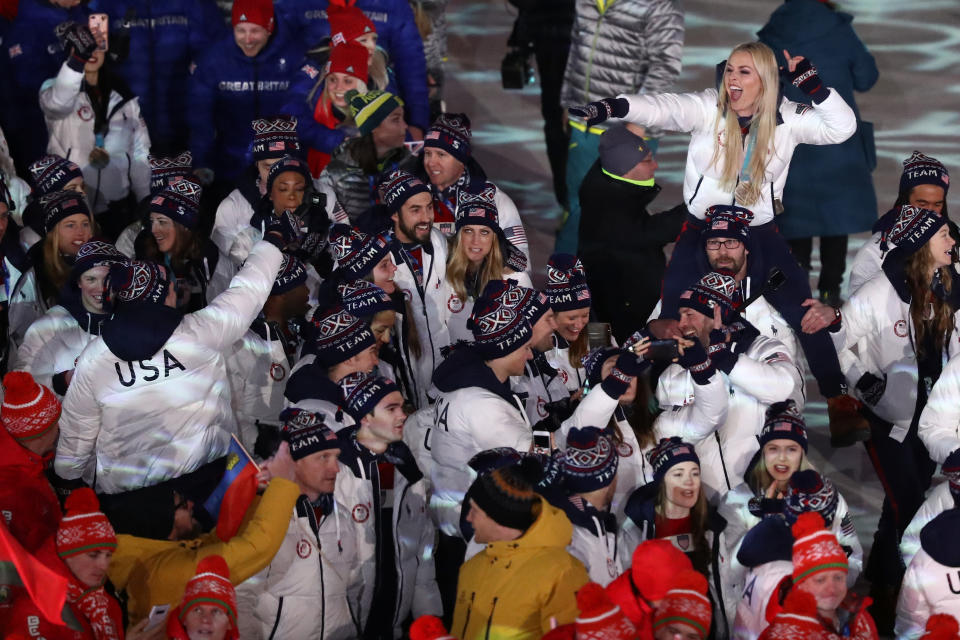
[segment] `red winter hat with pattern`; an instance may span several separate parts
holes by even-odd
[[[848,571],[848,558],[833,533],[824,527],[824,519],[819,513],[811,511],[800,514],[792,528],[794,538],[793,551],[793,580],[795,585],[815,574],[823,571],[836,570]]]
[[[784,640],[800,638],[814,640],[818,638],[826,638],[830,636],[818,619],[816,600],[814,596],[808,592],[797,589],[791,589],[784,602],[783,608],[761,634],[758,640]]]
[[[641,596],[648,601],[661,601],[671,586],[673,576],[683,571],[693,569],[690,559],[670,542],[664,538],[646,541],[637,546],[632,555],[631,577]]]
[[[352,5],[348,6],[334,1],[327,8],[327,13],[330,26],[331,45],[335,50],[338,46],[351,42],[357,38],[370,33],[376,33],[376,28],[373,22],[358,8]]]
[[[331,49],[330,56],[324,70],[324,77],[334,72],[347,74],[365,83],[368,83],[368,69],[369,53],[363,45],[351,41]]]
[[[272,33],[274,29],[274,9],[272,0],[234,0],[232,11],[232,15],[231,24],[235,27],[240,23],[246,22],[258,25]]]
[[[56,538],[57,553],[62,559],[96,550],[115,550],[117,545],[117,539],[113,528],[106,516],[100,510],[100,505],[95,493],[89,488],[84,487],[73,490],[65,502],[65,514],[58,527]]]
[[[671,582],[671,587],[664,596],[657,608],[653,624],[654,631],[662,626],[674,623],[687,625],[697,631],[701,638],[705,638],[710,630],[712,612],[710,600],[707,596],[708,585],[705,577],[697,571],[690,569],[673,575]]]
[[[13,438],[20,442],[32,440],[45,434],[56,424],[61,412],[61,404],[48,388],[35,382],[31,374],[24,371],[12,371],[3,378],[4,397],[0,414],[0,421]]]
[[[237,638],[237,602],[234,588],[229,578],[230,574],[228,566],[223,557],[216,555],[209,555],[199,561],[195,575],[187,582],[178,618],[183,621],[192,608],[199,606],[214,606],[223,610],[231,620],[232,626],[232,634],[228,633],[228,638]]]
[[[588,582],[577,591],[576,595],[579,614],[574,623],[576,639],[607,640],[631,640],[638,637],[636,629],[629,619],[623,614],[618,606],[613,604],[602,586],[593,582]]]

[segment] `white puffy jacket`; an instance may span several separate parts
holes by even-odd
[[[920,533],[923,528],[938,515],[946,510],[957,506],[949,489],[949,483],[944,481],[932,487],[928,493],[925,500],[912,519],[901,538],[899,549],[904,566],[909,567],[913,558],[921,548]],[[957,587],[960,589],[960,582]]]
[[[419,339],[421,354],[419,358],[414,356],[404,338],[402,323],[407,320],[407,314],[397,314],[396,332],[401,343],[401,356],[412,375],[412,381],[416,388],[417,398],[409,398],[419,409],[429,404],[427,399],[434,371],[442,359],[440,350],[451,343],[447,327],[449,315],[446,296],[445,279],[447,256],[447,244],[445,236],[435,228],[431,230],[432,253],[423,250],[422,285],[418,284],[417,278],[412,268],[402,256],[403,251],[398,248],[393,249],[392,258],[397,267],[394,277],[395,284],[412,310],[409,320],[413,322]]]
[[[870,372],[879,377],[887,376],[884,393],[871,411],[883,420],[895,425],[889,436],[899,441],[905,437],[916,409],[917,375],[917,361],[911,338],[915,333],[908,303],[901,300],[887,277],[885,272],[881,271],[851,295],[842,308],[841,329],[832,335],[849,387],[853,389],[863,373]],[[956,329],[947,343],[948,352],[952,355],[957,351]],[[939,458],[931,448],[931,456],[940,462],[952,448]],[[849,350],[860,342],[856,355]],[[929,449],[932,437],[923,440]],[[942,444],[935,447],[937,451],[943,448]]]
[[[677,364],[670,365],[660,378],[656,394],[662,408],[674,407],[658,416],[655,427],[658,437],[678,436],[695,445],[701,464],[701,477],[708,499],[715,504],[731,489],[741,483],[750,461],[759,447],[757,438],[763,426],[766,410],[770,404],[790,398],[802,406],[802,385],[800,372],[781,342],[759,335],[737,360],[729,375],[719,372],[727,408],[712,394],[708,396],[709,407],[697,407],[704,399],[703,387],[696,387],[689,373]],[[696,411],[701,415],[687,415],[687,410]]]
[[[251,452],[258,436],[257,420],[276,425],[279,421],[279,415],[285,406],[284,392],[291,370],[283,345],[283,341],[271,333],[270,325],[265,323],[267,339],[252,329],[247,331],[242,338],[234,343],[225,354],[233,408],[236,416],[239,440]]]
[[[455,292],[451,284],[445,278],[443,286],[445,290],[443,295],[446,299],[447,308],[449,313],[447,323],[450,343],[454,343],[459,340],[473,341],[473,335],[471,330],[467,328],[467,322],[472,313],[475,301],[474,297],[470,296],[467,301],[461,301]],[[503,274],[503,278],[516,280],[521,287],[532,288],[532,283],[527,272],[514,273]]]
[[[960,382],[960,358],[951,356],[950,360],[945,365],[938,380],[934,385],[919,418],[918,427],[918,434],[933,461],[942,464],[949,454],[960,447]]]
[[[408,615],[417,618],[423,615],[443,615],[439,591],[437,586],[433,553],[437,529],[431,520],[429,512],[426,479],[422,477],[410,483],[399,468],[394,465],[392,490],[383,490],[381,483],[380,469],[374,456],[349,451],[350,445],[359,446],[349,435],[339,434],[343,446],[341,450],[341,471],[338,475],[335,490],[336,501],[345,506],[350,516],[363,532],[357,541],[360,557],[372,559],[361,567],[365,583],[371,587],[364,595],[372,597],[376,566],[379,519],[375,515],[377,510],[383,508],[381,496],[387,496],[392,519],[391,524],[394,566],[396,572],[395,603],[393,624],[396,638],[402,636],[402,626]],[[364,619],[369,613],[385,614],[389,612],[373,612],[367,600],[359,616]]]
[[[731,637],[735,640],[756,640],[770,623],[772,616],[768,619],[767,612],[773,598],[777,596],[781,581],[792,576],[793,566],[791,561],[777,560],[754,567],[747,572],[744,589],[736,608],[736,613]],[[773,607],[774,615],[780,607]]]
[[[109,155],[109,164],[103,170],[90,166],[89,155],[95,146],[94,123],[94,111],[88,96],[82,89],[84,74],[70,69],[64,62],[57,76],[44,82],[40,90],[39,101],[50,136],[47,151],[75,162],[81,168],[88,191],[88,199],[94,212],[105,211],[109,202],[124,199],[131,191],[138,201],[150,193],[150,169],[148,159],[151,144],[147,127],[142,117],[137,97],[125,98],[112,90],[107,108],[109,128],[104,138],[104,148]]]
[[[554,335],[554,348],[546,352],[546,356],[549,363],[558,373],[564,385],[570,394],[572,394],[582,389],[587,381],[586,371],[583,367],[571,363],[569,355],[569,347],[560,347],[557,342],[558,336]]]
[[[722,145],[724,133],[716,131],[718,92],[713,88],[698,93],[623,95],[630,103],[629,114],[623,119],[641,125],[658,127],[666,131],[691,132],[684,178],[683,199],[690,213],[699,219],[704,219],[706,208],[716,204],[734,204],[734,193],[721,186],[722,162],[713,163],[714,148],[720,135]],[[850,138],[856,130],[856,119],[853,111],[835,90],[830,89],[830,95],[821,103],[812,107],[782,99],[778,109],[784,122],[776,127],[773,145],[775,152],[769,155],[760,200],[747,207],[755,214],[751,225],[762,225],[774,219],[774,200],[781,199],[794,149],[800,143],[817,145],[838,144]]]
[[[30,326],[17,353],[17,359],[12,369],[19,369],[31,373],[36,381],[52,390],[54,389],[52,378],[56,374],[73,369],[83,349],[99,335],[99,327],[95,326],[81,327],[73,316],[64,306],[56,305]]]
[[[880,248],[882,234],[876,231],[858,250],[851,265],[848,279],[850,292],[855,293],[864,284],[870,280],[882,270],[883,253]]]
[[[123,361],[112,353],[102,337],[93,341],[82,353],[64,401],[55,469],[60,476],[69,479],[82,478],[99,492],[116,493],[148,486],[188,473],[226,454],[231,434],[237,431],[223,353],[247,331],[269,294],[281,264],[283,254],[269,242],[259,242],[228,289],[206,307],[184,316],[162,347],[150,358],[136,362]]]
[[[548,403],[568,398],[570,394],[563,383],[559,372],[549,371],[541,366],[538,362],[549,366],[544,354],[534,350],[535,358],[525,364],[525,372],[523,376],[511,377],[510,382],[511,387],[524,401],[528,420],[534,425],[549,415],[543,407]]]
[[[359,637],[366,620],[358,617],[355,609],[369,588],[363,584],[361,569],[373,559],[363,556],[359,542],[364,531],[342,505],[336,502],[332,514],[318,519],[304,495],[298,499],[285,539],[269,566],[237,587],[238,619],[241,638],[256,640],[295,638],[299,640],[352,640]],[[345,473],[342,467],[336,484]]]
[[[952,509],[941,514],[926,527],[921,549],[917,551],[906,571],[901,587],[897,607],[897,615],[894,629],[896,638],[911,640],[924,636],[927,621],[933,614],[947,614],[960,619],[960,559],[952,549],[940,548],[927,548],[928,544],[947,547],[955,547],[956,532],[960,522],[960,511]]]
[[[584,508],[584,500],[578,496],[570,496],[569,505],[563,505],[563,509],[574,526],[571,542],[567,547],[568,552],[583,563],[587,570],[591,581],[605,587],[623,573],[617,547],[618,541],[616,532],[607,528],[602,514],[588,505]]]

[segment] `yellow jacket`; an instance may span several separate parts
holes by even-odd
[[[248,518],[234,537],[227,542],[222,542],[213,531],[193,540],[183,541],[164,541],[125,535],[117,535],[118,544],[109,569],[109,577],[118,591],[126,590],[129,598],[127,606],[131,625],[148,616],[153,606],[167,604],[172,608],[179,604],[187,581],[194,575],[197,563],[204,557],[214,554],[221,555],[229,566],[231,582],[236,585],[257,573],[270,563],[284,539],[292,510],[300,493],[298,485],[282,478],[273,478],[262,497],[248,512]]]
[[[456,603],[451,633],[461,640],[537,640],[551,628],[551,617],[559,624],[573,623],[578,613],[575,592],[590,579],[582,563],[565,551],[572,538],[573,528],[565,514],[541,499],[542,512],[532,526],[517,540],[488,543],[485,549],[466,562],[460,570]]]

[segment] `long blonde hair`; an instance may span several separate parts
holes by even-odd
[[[735,54],[743,52],[750,55],[761,83],[761,90],[751,122],[749,133],[754,138],[752,155],[748,164],[745,180],[749,183],[744,194],[736,203],[749,207],[759,200],[765,180],[765,172],[769,153],[773,151],[773,144],[779,104],[779,79],[777,62],[773,50],[758,41],[738,44],[731,52],[729,59]],[[716,141],[711,164],[722,168],[721,177],[721,186],[730,191],[735,191],[739,180],[745,152],[744,138],[736,113],[730,108],[727,90],[724,82],[719,89],[718,109],[715,123]],[[720,136],[724,137],[725,143],[720,145]]]
[[[479,295],[490,281],[503,279],[504,271],[504,260],[496,236],[494,236],[490,252],[480,264],[476,290],[468,293],[466,286],[466,279],[468,274],[473,275],[471,271],[471,264],[464,251],[460,249],[460,239],[461,233],[459,230],[451,240],[448,261],[446,269],[446,277],[458,298],[464,303],[472,296]]]

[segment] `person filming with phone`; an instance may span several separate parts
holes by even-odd
[[[62,23],[55,29],[67,55],[56,77],[46,80],[40,89],[39,100],[50,136],[46,151],[74,161],[82,170],[90,207],[103,234],[112,241],[132,219],[135,203],[150,194],[150,168],[148,160],[151,144],[149,133],[142,117],[138,98],[121,78],[112,71],[106,55],[109,48],[106,13],[90,15],[89,26],[72,22]]]
[[[749,463],[758,448],[756,436],[762,427],[766,409],[770,404],[790,398],[799,403],[803,398],[802,378],[796,365],[781,341],[764,336],[737,311],[741,297],[735,278],[729,271],[709,272],[680,295],[676,303],[680,312],[678,346],[679,358],[660,375],[656,392],[659,405],[666,410],[657,418],[655,429],[660,437],[679,436],[694,445],[702,461],[702,480],[708,496],[712,502],[742,482]]]

